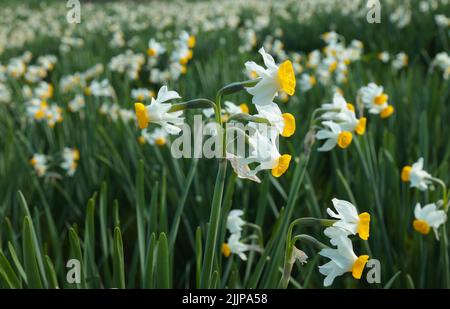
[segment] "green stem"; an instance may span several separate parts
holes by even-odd
[[[444,269],[444,284],[446,288],[450,288],[450,265],[448,251],[448,240],[446,223],[443,223],[441,229],[441,251]],[[439,184],[442,188],[443,192],[443,209],[447,214],[448,210],[448,193],[446,184],[442,180],[438,178],[431,177],[430,179],[435,182]]]
[[[238,113],[240,114],[235,114],[229,117],[227,121],[227,122],[231,122],[232,120],[239,121],[251,122],[260,123],[270,124],[270,122],[265,118],[252,116],[244,113]]]
[[[228,95],[238,92],[242,90],[246,87],[251,87],[257,84],[260,80],[261,79],[251,79],[253,80],[249,80],[240,82],[235,82],[227,85],[220,89],[217,95],[219,96]]]
[[[201,108],[199,109],[211,108],[216,109],[216,107],[215,103],[208,99],[204,99],[200,98],[201,99],[196,99],[188,101],[175,104],[172,105],[168,112],[174,112],[187,109],[194,109]]]
[[[279,288],[286,288],[288,286],[293,265],[295,261],[292,260],[292,256],[295,243],[298,238],[297,237],[292,238],[293,228],[298,225],[305,226],[310,226],[315,224],[319,224],[322,226],[330,226],[337,221],[336,220],[322,219],[315,218],[311,217],[307,217],[303,218],[299,218],[291,222],[289,226],[286,239],[286,243],[284,265],[282,277],[279,284]],[[311,236],[308,237],[312,238]]]

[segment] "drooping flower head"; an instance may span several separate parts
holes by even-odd
[[[324,280],[324,286],[327,287],[331,285],[336,277],[340,276],[347,272],[351,272],[353,277],[356,279],[360,279],[365,266],[370,256],[366,255],[356,256],[354,252],[351,240],[343,235],[335,239],[336,249],[327,248],[323,249],[319,252],[319,255],[329,258],[329,262],[319,267],[320,273],[326,276]]]
[[[402,181],[406,182],[410,182],[410,187],[414,187],[419,189],[423,191],[427,190],[428,186],[431,182],[431,176],[428,172],[423,169],[423,158],[420,158],[411,166],[406,166],[402,168],[401,177]]]
[[[416,231],[422,234],[428,234],[431,228],[433,229],[435,233],[436,239],[439,239],[437,230],[441,224],[445,223],[447,219],[446,214],[444,210],[438,210],[437,205],[433,203],[425,205],[422,209],[420,203],[417,203],[414,210],[415,219],[413,222],[413,226]]]

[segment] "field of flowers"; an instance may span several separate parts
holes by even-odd
[[[295,0],[161,1],[80,2],[80,23],[72,22],[77,12],[64,1],[8,2],[0,9],[0,288],[450,288],[449,233],[447,214],[450,204],[450,0],[381,1],[380,23],[368,22],[369,9],[365,0]],[[202,140],[198,141],[194,124],[200,116]]]

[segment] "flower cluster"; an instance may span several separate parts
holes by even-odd
[[[49,174],[49,171],[52,166],[58,166],[65,171],[66,175],[70,177],[74,175],[76,171],[80,157],[79,149],[65,147],[61,154],[56,155],[57,160],[53,160],[53,156],[37,153],[33,154],[33,155],[29,162],[34,169],[36,173],[39,177],[43,177]]]
[[[363,43],[357,40],[353,40],[347,47],[342,37],[338,33],[331,31],[323,34],[321,37],[326,44],[322,51],[314,50],[308,54],[306,64],[307,72],[302,73],[299,82],[301,91],[306,92],[315,86],[318,80],[322,85],[327,86],[345,83],[347,82],[348,66],[353,62],[359,60],[363,51]]]
[[[354,279],[360,279],[365,265],[369,259],[369,255],[362,255],[358,257],[354,254],[352,243],[348,236],[358,234],[361,239],[367,240],[369,236],[370,224],[370,214],[366,212],[358,214],[356,207],[347,201],[334,198],[332,201],[333,205],[337,211],[337,213],[327,207],[327,214],[338,220],[330,227],[326,228],[324,232],[326,236],[330,238],[330,243],[337,248],[332,249],[328,248],[322,249],[319,253],[319,255],[329,258],[329,262],[319,267],[319,272],[326,276],[324,282],[324,286],[330,286],[336,277],[342,275],[347,272],[351,272]]]
[[[357,118],[353,104],[346,102],[345,98],[339,93],[334,93],[333,102],[323,104],[318,111],[323,112],[320,119],[325,121],[321,122],[323,128],[316,133],[316,138],[319,140],[326,140],[324,144],[317,151],[331,151],[336,145],[343,149],[347,148],[351,143],[353,138],[353,134],[363,135],[365,132],[367,119],[365,117]]]
[[[429,233],[429,232],[432,227],[436,237],[436,239],[439,239],[438,228],[445,223],[447,219],[448,203],[448,194],[446,184],[441,180],[434,177],[424,169],[424,162],[423,158],[419,158],[412,166],[404,166],[401,172],[401,180],[404,182],[409,182],[411,188],[417,188],[422,191],[426,191],[432,183],[436,183],[442,186],[444,195],[443,200],[426,205],[422,208],[419,202],[416,205],[414,211],[415,220],[413,222],[413,228],[418,232],[425,235]]]
[[[247,257],[245,253],[252,250],[257,251],[260,249],[257,246],[245,244],[242,240],[242,231],[246,223],[241,217],[244,213],[242,210],[235,209],[230,211],[227,218],[226,223],[226,227],[230,234],[226,243],[223,243],[221,249],[222,253],[225,257],[229,257],[231,254],[235,254],[239,256],[243,261],[247,261]]]

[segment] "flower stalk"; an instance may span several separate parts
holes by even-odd
[[[279,284],[279,288],[287,288],[289,282],[292,269],[295,262],[295,258],[293,258],[293,254],[294,248],[296,241],[302,239],[307,241],[313,244],[320,249],[327,247],[327,246],[321,243],[311,236],[303,234],[292,237],[293,229],[297,226],[308,226],[319,225],[323,227],[327,227],[332,225],[336,220],[325,219],[321,219],[310,217],[306,217],[304,218],[299,218],[291,222],[289,226],[286,239],[286,243],[284,263],[283,272],[282,277]]]

